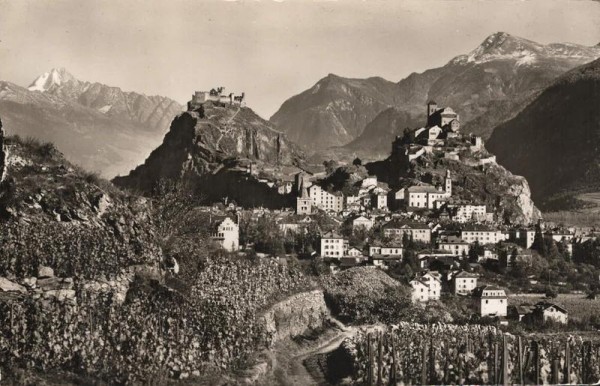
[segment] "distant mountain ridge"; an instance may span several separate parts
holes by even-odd
[[[34,80],[27,89],[6,81],[0,81],[0,113],[10,131],[9,134],[17,134],[23,137],[29,136],[55,143],[70,161],[78,164],[88,170],[100,172],[103,176],[112,176],[126,172],[141,162],[148,153],[160,143],[172,118],[184,108],[172,99],[160,96],[148,96],[133,92],[124,92],[120,88],[79,80],[64,69],[52,69]]]
[[[514,118],[504,123],[495,129],[487,144],[488,149],[498,155],[498,161],[513,172],[525,176],[530,183],[534,199],[540,202],[543,206],[551,201],[555,195],[576,193],[589,190],[600,191],[600,59],[570,71],[557,79],[547,88],[529,105]]]
[[[381,111],[397,103],[396,87],[394,83],[378,77],[363,79],[352,79],[331,74],[320,80],[311,88],[287,100],[269,120],[275,124],[288,135],[290,139],[301,145],[323,148],[342,145],[355,138],[372,119]]]
[[[380,80],[379,84],[384,85],[382,93],[371,92],[365,97],[364,87],[358,89],[360,97],[346,98],[347,93],[338,92],[330,94],[329,98],[320,97],[320,85],[326,78],[298,96],[288,99],[271,119],[281,129],[300,144],[311,149],[323,149],[330,146],[341,146],[348,151],[362,152],[367,155],[382,154],[388,151],[386,144],[405,127],[412,127],[425,119],[425,103],[432,98],[442,106],[452,106],[460,113],[464,131],[487,137],[495,126],[512,117],[530,102],[548,84],[566,71],[600,57],[600,46],[589,47],[568,43],[541,44],[501,32],[489,36],[477,47],[468,54],[457,56],[441,67],[427,70],[422,73],[414,73],[397,83]],[[385,128],[380,126],[386,119],[375,117],[387,109],[395,109],[384,113],[389,117],[395,114],[394,127]],[[355,112],[350,122],[340,119],[339,110],[332,106],[343,106],[345,111]],[[338,89],[342,89],[348,79],[337,77]],[[362,85],[368,80],[352,79],[354,84]],[[352,133],[357,133],[349,142]]]
[[[122,91],[119,87],[112,87],[100,83],[81,81],[77,79],[63,68],[53,69],[34,80],[27,90],[39,91],[57,96],[63,99],[75,102],[87,107],[95,109],[108,116],[128,119],[143,124],[150,131],[167,128],[173,117],[170,113],[182,111],[182,106],[170,98],[159,96],[148,96],[139,93]]]

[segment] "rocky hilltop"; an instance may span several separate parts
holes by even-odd
[[[64,69],[54,69],[37,78],[27,89],[9,82],[0,81],[0,112],[8,128],[8,134],[17,134],[23,137],[32,137],[51,142],[60,148],[71,162],[80,165],[86,169],[100,172],[104,177],[126,172],[142,161],[142,157],[158,145],[173,117],[182,111],[182,106],[168,98],[160,96],[148,96],[133,92],[124,92],[120,88],[79,80]]]
[[[409,142],[402,144],[396,141],[391,155],[384,160],[365,164],[368,174],[377,176],[379,181],[387,183],[394,190],[421,184],[442,185],[446,174],[449,170],[452,181],[452,202],[482,204],[486,205],[488,212],[493,212],[498,223],[510,225],[534,223],[542,216],[532,200],[528,183],[524,177],[514,175],[495,162],[495,157],[482,146],[472,146],[468,136],[459,136],[452,139],[443,147],[424,152],[416,158],[411,159],[406,156],[415,145]],[[460,150],[455,157],[448,157],[450,146]]]
[[[50,144],[45,144],[31,140],[25,141],[12,137],[4,138],[0,137],[2,148],[0,155],[0,171],[3,176],[0,189],[0,276],[22,278],[35,273],[39,265],[49,266],[58,274],[64,276],[76,276],[87,279],[115,277],[124,268],[139,264],[157,266],[162,257],[160,249],[154,239],[154,230],[146,200],[128,196],[93,174],[84,172],[71,164]]]
[[[272,177],[287,168],[293,170],[304,162],[304,157],[298,146],[288,140],[284,134],[274,129],[273,125],[259,117],[249,108],[229,105],[216,102],[206,102],[196,110],[182,113],[175,118],[162,144],[152,152],[144,164],[139,166],[126,176],[114,178],[114,183],[119,186],[149,194],[160,180],[180,180],[193,181],[201,192],[214,201],[227,197],[241,204],[275,206],[281,205],[283,199],[266,184],[258,181],[258,176],[267,174]]]
[[[574,193],[578,191],[597,191],[600,187],[599,181],[600,175],[598,148],[600,141],[600,59],[573,70],[560,77],[547,88],[529,105],[513,119],[506,122],[495,129],[488,143],[489,149],[498,155],[498,161],[512,171],[523,175],[530,181],[534,198],[545,204],[555,195],[561,193]]]
[[[393,139],[396,130],[382,128],[381,124],[394,116],[393,127],[413,127],[415,122],[424,120],[425,114],[423,107],[428,100],[434,99],[439,105],[452,106],[460,111],[465,130],[487,138],[494,127],[515,115],[545,87],[564,72],[600,57],[600,46],[589,47],[567,43],[556,43],[544,45],[499,31],[489,36],[477,47],[469,53],[455,57],[444,66],[413,74],[395,84],[376,77],[376,88],[367,94],[365,84],[372,85],[372,78],[364,80],[352,79],[352,85],[361,85],[360,94],[344,82],[350,81],[343,78],[330,76],[323,79],[310,89],[286,101],[271,120],[275,123],[293,139],[302,139],[297,142],[315,149],[344,144],[347,151],[362,153],[368,156],[388,151],[386,144]],[[347,112],[357,112],[355,117],[350,121],[340,118],[340,110]],[[338,91],[323,96],[325,85]],[[375,118],[380,112],[386,116]],[[395,110],[382,112],[391,108]]]

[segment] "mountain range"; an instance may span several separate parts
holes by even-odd
[[[600,59],[570,71],[557,79],[515,117],[499,126],[495,129],[487,144],[488,149],[497,155],[497,160],[514,173],[525,176],[530,183],[534,199],[550,209],[563,209],[555,206],[567,204],[573,200],[564,200],[569,196],[574,197],[579,193],[600,190]]]
[[[17,134],[23,137],[33,137],[53,143],[62,151],[69,160],[89,170],[98,172],[106,177],[125,173],[143,161],[144,157],[160,143],[173,117],[182,111],[183,107],[172,99],[160,96],[148,96],[134,92],[124,92],[118,87],[78,80],[63,68],[51,70],[35,79],[28,88],[22,87],[6,81],[0,81],[0,115],[4,121],[8,134]]]
[[[343,150],[363,153],[367,155],[388,153],[390,140],[408,127],[425,124],[425,103],[433,98],[440,106],[450,106],[460,113],[463,130],[488,138],[495,126],[514,116],[552,81],[565,72],[600,57],[600,46],[590,47],[567,43],[541,44],[501,32],[489,36],[477,47],[469,53],[455,57],[442,67],[430,69],[422,73],[413,73],[396,84],[381,78],[351,79],[330,75],[322,79],[309,89],[287,100],[270,120],[274,123],[292,139],[309,149],[324,149],[331,146],[343,146]]]

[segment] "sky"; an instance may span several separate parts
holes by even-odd
[[[307,89],[329,73],[356,78],[379,76],[397,82],[411,73],[443,65],[457,55],[467,53],[476,47],[490,34],[501,31],[542,43],[567,42],[589,45],[600,44],[600,2],[581,0],[463,0],[279,1],[116,0],[112,1],[78,0],[0,0],[0,78],[27,87],[35,77],[55,67],[64,67],[79,79],[98,82],[152,95],[165,95],[185,104],[194,91],[222,86],[237,94],[246,92],[247,105],[268,119],[286,99]]]

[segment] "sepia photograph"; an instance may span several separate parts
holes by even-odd
[[[0,0],[0,386],[103,386],[107,385],[226,386],[572,385],[600,384],[600,0]]]

